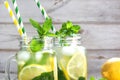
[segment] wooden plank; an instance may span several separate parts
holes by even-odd
[[[97,24],[86,24],[82,25],[81,23],[82,28],[84,29],[83,36],[82,35],[83,39],[82,41],[84,46],[88,49],[119,49],[120,47],[118,44],[120,44],[120,41],[119,43],[120,35],[119,37],[120,32],[119,29],[120,31],[120,26],[115,24],[106,24],[108,25],[100,24],[95,25]]]
[[[82,44],[88,49],[120,49],[120,35],[119,37],[120,31],[119,32],[120,28],[120,24],[80,24],[84,31],[82,35]],[[0,49],[19,49],[19,42],[18,40],[19,36],[17,31],[13,24],[0,24],[1,29],[0,30]],[[37,34],[36,33],[35,28],[34,30],[30,24],[26,24],[25,26],[28,36],[32,36]],[[58,29],[60,26],[60,24],[55,24],[56,28]]]
[[[3,73],[0,73],[0,80],[9,80],[5,77],[7,76]],[[17,75],[15,74],[10,74],[11,78],[11,80],[17,80],[16,77],[17,79]]]
[[[119,0],[98,0],[100,1],[96,0],[69,0],[69,3],[64,5],[65,6],[61,7],[50,13],[47,13],[53,18],[54,22],[62,22],[67,20],[71,20],[75,22],[99,22],[97,23],[102,22],[107,22],[114,23],[115,22],[119,23],[120,21],[120,16],[119,18],[120,14],[119,15],[120,11],[120,7],[119,9],[120,5],[119,6],[120,2]],[[29,19],[29,18],[33,18],[40,21],[43,21],[44,19],[41,14],[39,10],[34,2],[34,1],[30,0],[32,1],[24,0],[18,0],[18,3],[22,17],[23,17],[23,21],[28,23]],[[8,22],[12,22],[12,21],[9,16],[8,13],[3,4],[1,4],[0,7],[1,7],[0,10],[0,21],[1,23]],[[40,2],[44,5],[45,9],[48,9],[52,3],[49,2],[51,1],[46,2],[43,0]],[[53,5],[52,7],[56,6],[57,5]],[[25,6],[28,5],[30,6]],[[53,0],[55,1],[57,0]]]
[[[100,74],[102,64],[107,60],[110,58],[115,57],[120,57],[120,50],[88,50],[86,56],[87,54],[88,68],[88,78],[91,76],[95,76],[96,78],[100,78],[101,76],[101,72]],[[6,58],[7,60],[9,56],[13,55],[18,51],[0,51],[0,73],[3,73],[4,75],[4,69],[6,61]],[[12,64],[11,67],[11,74],[15,75],[17,69],[15,64]],[[3,78],[3,76],[0,76],[0,78]]]
[[[5,80],[5,74],[1,73],[0,74],[0,80]]]

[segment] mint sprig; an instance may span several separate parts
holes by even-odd
[[[51,32],[52,23],[52,19],[50,18],[48,19],[45,20],[45,21],[42,25],[38,22],[32,19],[30,19],[30,22],[35,29],[37,30],[39,37],[51,36],[55,36],[54,33]]]
[[[43,49],[44,45],[44,37],[47,36],[55,36],[55,34],[51,32],[52,23],[52,19],[46,19],[44,23],[42,25],[38,22],[32,19],[30,19],[30,22],[32,25],[36,30],[38,34],[38,37],[37,38],[33,38],[30,43],[31,48],[32,52],[36,52]]]
[[[73,34],[75,34],[79,33],[79,32],[81,28],[79,25],[72,25],[74,24],[70,21],[66,21],[68,22],[63,23],[61,28],[58,32],[57,30],[56,33],[57,37],[62,37],[73,36]]]
[[[40,75],[32,79],[33,80],[54,80],[53,73],[54,72],[47,72],[43,73]]]
[[[55,37],[60,38],[60,37],[63,38],[69,36],[73,36],[73,35],[78,33],[80,30],[81,29],[79,25],[72,25],[74,24],[70,21],[64,22],[62,25],[61,29],[57,31],[54,33],[51,32],[52,24],[52,19],[50,18],[48,19],[46,19],[44,23],[42,25],[38,22],[32,19],[30,19],[30,22],[32,25],[36,30],[40,39],[43,40],[44,40],[44,37],[47,36]],[[34,37],[31,41],[30,46],[31,46],[31,50],[34,52],[36,52],[40,50],[42,50],[42,49],[44,46],[44,42],[42,42],[40,41],[35,38]]]

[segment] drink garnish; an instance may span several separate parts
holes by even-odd
[[[32,52],[36,52],[43,49],[44,45],[44,41],[43,43],[44,40],[44,37],[47,36],[55,36],[55,34],[50,31],[51,29],[52,23],[52,19],[46,19],[44,23],[42,25],[38,22],[32,19],[30,19],[30,22],[32,25],[36,30],[38,34],[38,38],[40,39],[34,38],[32,39],[30,43],[31,48]]]

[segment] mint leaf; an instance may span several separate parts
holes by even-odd
[[[39,37],[43,37],[43,35],[44,31],[37,30],[37,32],[39,36]],[[42,30],[42,29],[41,28],[41,30]]]
[[[72,27],[73,26],[72,22],[68,21],[67,20],[66,28],[68,29]]]
[[[32,19],[29,20],[33,27],[39,29],[40,29],[41,26],[40,23]]]
[[[68,21],[64,23],[63,22],[61,29],[55,33],[58,37],[63,37],[72,36],[73,34],[77,34],[80,30],[81,29],[79,25],[73,25],[73,23],[69,21]]]
[[[38,33],[40,37],[44,37],[44,36],[48,35],[48,34],[50,31],[52,26],[52,19],[48,18],[50,19],[46,19],[44,23],[42,24],[44,25],[40,25],[39,22],[36,21],[32,19],[30,19],[30,22],[34,28],[36,28]],[[52,33],[50,33],[50,34],[51,34]]]
[[[37,31],[39,35],[39,36],[43,36],[44,31],[39,22],[36,21],[32,19],[30,19],[30,22],[32,25]]]
[[[58,68],[58,80],[67,80],[64,75],[63,71]]]
[[[54,80],[53,71],[51,72],[47,72],[43,73],[40,75],[32,79],[33,80]]]
[[[79,79],[77,80],[86,80],[85,77],[79,77]]]
[[[55,37],[57,36],[53,33],[49,32],[48,32],[47,31],[46,36]]]
[[[51,72],[47,72],[43,73],[40,75],[32,79],[33,80],[54,80],[53,71]],[[63,71],[58,68],[58,80],[67,80],[64,75]]]
[[[43,24],[42,26],[44,31],[46,32],[50,31],[50,30],[52,26],[52,19],[47,19]]]
[[[94,80],[96,79],[92,76],[91,78],[90,76],[90,80]]]
[[[36,52],[43,49],[44,45],[44,41],[36,38],[33,38],[30,43],[30,47],[32,51],[32,52]]]
[[[80,29],[80,26],[78,25],[73,25],[71,28],[71,29],[73,32],[74,33],[78,33]]]

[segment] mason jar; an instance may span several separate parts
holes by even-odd
[[[16,61],[18,68],[17,79],[15,80],[39,80],[37,79],[42,80],[58,80],[54,78],[57,78],[57,72],[54,72],[54,70],[57,70],[57,65],[55,68],[55,65],[57,61],[56,62],[55,52],[56,51],[52,50],[53,44],[53,38],[51,37],[45,37],[42,39],[38,37],[33,37],[32,39],[28,40],[27,45],[22,39],[20,42],[20,46],[21,46],[19,51],[13,56],[15,57],[12,57],[7,61],[6,70],[5,69],[6,75],[6,79],[9,80],[13,80],[10,77],[10,70],[11,60],[12,62],[14,58],[14,61]]]
[[[54,50],[56,51],[58,64],[58,80],[62,80],[60,79],[65,80],[87,80],[87,64],[86,55],[86,51],[85,47],[81,45],[81,38],[80,34],[76,34],[76,35],[64,37],[65,38],[60,38],[60,37],[55,39],[54,42]]]

